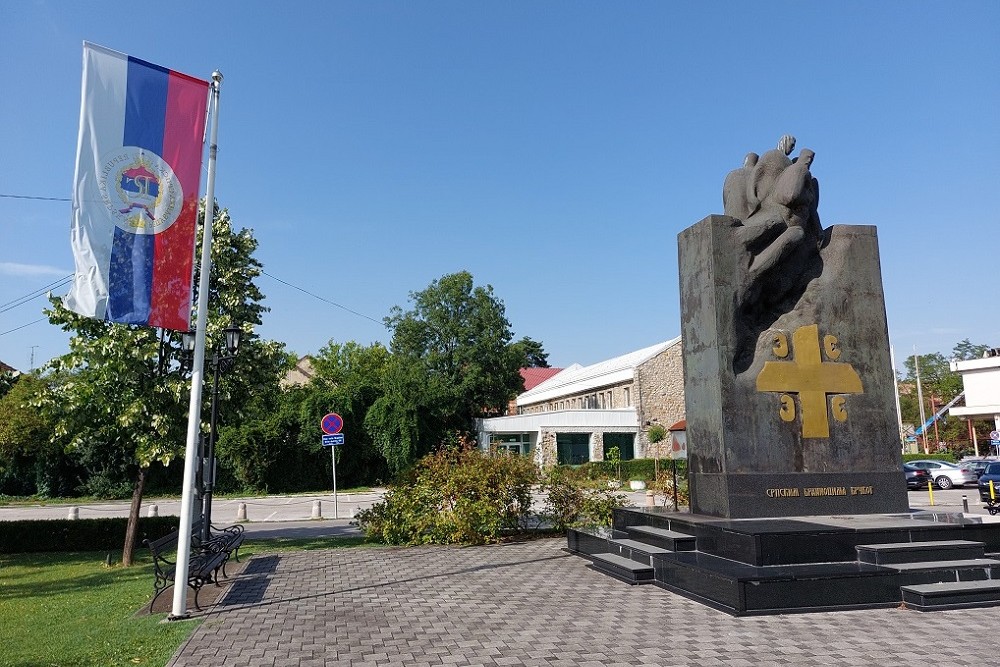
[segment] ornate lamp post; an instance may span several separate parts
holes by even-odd
[[[210,426],[207,450],[204,457],[205,464],[202,474],[202,513],[203,517],[202,536],[204,540],[210,539],[212,500],[215,478],[215,447],[217,435],[217,428],[219,381],[220,374],[231,370],[234,364],[241,340],[242,330],[233,324],[224,330],[224,347],[218,347],[213,351],[210,363],[212,371],[211,409]]]

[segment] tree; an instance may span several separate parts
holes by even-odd
[[[542,343],[525,336],[519,341],[513,343],[513,347],[517,354],[522,358],[521,367],[530,367],[549,368],[548,355],[544,350]]]
[[[512,335],[503,304],[494,294],[491,286],[475,287],[471,273],[463,271],[434,280],[425,290],[409,294],[414,309],[404,312],[398,305],[384,321],[393,332],[391,344],[392,356],[386,369],[383,395],[376,400],[366,417],[365,424],[392,469],[397,470],[442,445],[469,442],[473,436],[475,417],[499,413],[524,385],[518,371],[526,355],[512,344]]]
[[[315,376],[306,386],[258,393],[252,400],[246,417],[241,424],[227,427],[222,432],[219,445],[221,455],[232,468],[237,481],[246,489],[291,491],[320,489],[330,483],[330,452],[320,446],[318,425],[326,413],[335,412],[343,416],[346,445],[336,450],[338,485],[367,484],[385,477],[388,469],[364,427],[364,416],[381,393],[383,372],[390,353],[379,343],[366,347],[353,342],[338,344],[332,341],[312,360]]]
[[[36,494],[46,496],[58,495],[69,483],[69,466],[65,454],[51,442],[52,425],[39,408],[31,405],[32,398],[46,390],[45,382],[32,375],[20,375],[11,386],[10,390],[0,398],[0,493],[12,493],[17,495]]]
[[[52,308],[47,313],[51,322],[72,333],[69,353],[53,360],[48,367],[49,390],[36,398],[54,424],[54,439],[72,453],[89,472],[87,484],[91,492],[105,491],[132,481],[132,503],[123,553],[123,564],[130,565],[144,486],[149,465],[156,460],[166,465],[184,454],[190,385],[188,377],[177,361],[181,356],[181,333],[107,322],[83,317],[64,308],[58,299],[52,299]],[[228,211],[218,209],[213,222],[213,267],[209,293],[208,350],[221,341],[223,328],[235,323],[245,330],[237,362],[239,371],[225,375],[224,393],[231,395],[231,406],[242,406],[256,387],[277,382],[277,371],[287,361],[280,344],[259,340],[252,328],[267,309],[259,304],[263,297],[253,281],[260,274],[260,264],[252,256],[257,244],[249,230],[233,231]],[[201,232],[198,241],[200,256]]]
[[[960,360],[968,360],[977,359],[983,357],[984,353],[990,349],[989,345],[982,344],[972,345],[967,337],[953,347],[953,359]]]

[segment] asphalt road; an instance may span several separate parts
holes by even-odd
[[[350,523],[356,513],[371,506],[382,498],[385,489],[374,489],[363,493],[338,493],[335,501],[331,494],[229,498],[215,498],[213,505],[213,522],[219,524],[243,523],[247,534],[256,538],[287,537],[319,537],[358,534],[357,528]],[[36,520],[68,518],[72,512],[79,518],[119,517],[128,515],[129,501],[110,501],[102,503],[72,503],[0,506],[0,521],[31,519]],[[911,509],[963,512],[963,500],[968,502],[968,514],[982,517],[988,521],[1000,521],[1000,516],[991,517],[979,500],[977,488],[970,487],[947,490],[934,490],[933,504],[927,490],[907,492]],[[153,508],[159,516],[177,516],[180,512],[180,499],[145,499],[141,514],[148,515]],[[627,494],[632,505],[643,506],[648,502],[644,491]],[[538,495],[534,499],[538,507],[544,502],[544,496]],[[655,498],[656,505],[666,504],[663,495]],[[319,517],[313,517],[318,502]]]

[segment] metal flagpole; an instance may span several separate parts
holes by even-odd
[[[923,401],[923,397],[919,365],[919,357],[916,352],[916,348],[914,345],[914,359],[918,398],[919,412],[921,423],[921,435],[923,439],[923,444],[924,454],[928,454],[929,450],[927,445],[926,430],[926,416]]]
[[[895,397],[895,404],[897,419],[898,433],[901,450],[905,448],[905,439],[902,420],[901,411],[899,391],[899,379],[895,360],[893,347],[890,344],[890,359],[894,381]]]
[[[178,544],[174,583],[172,611],[168,620],[181,620],[189,617],[187,610],[187,586],[191,540],[194,481],[200,427],[203,379],[208,313],[209,281],[211,266],[212,229],[214,218],[214,195],[218,126],[219,93],[223,77],[219,71],[214,71],[212,77],[210,108],[214,106],[210,136],[202,253],[198,297],[195,346],[192,372],[185,460]]]

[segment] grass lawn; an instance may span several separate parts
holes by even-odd
[[[160,623],[164,616],[133,616],[149,600],[152,590],[152,568],[148,555],[137,550],[137,564],[131,568],[104,565],[105,552],[0,555],[0,626],[4,640],[0,642],[0,666],[36,666],[163,665],[199,622]]]
[[[165,615],[135,615],[151,598],[153,577],[150,557],[145,549],[137,549],[135,567],[105,566],[106,552],[17,554],[0,556],[0,667],[68,667],[128,665],[163,666],[201,621],[197,619],[173,623],[161,623]],[[264,553],[352,546],[363,543],[360,537],[302,540],[247,541],[241,551],[241,560]],[[173,595],[170,589],[160,597]]]

